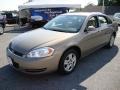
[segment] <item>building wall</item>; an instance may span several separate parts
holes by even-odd
[[[96,6],[91,4],[87,6],[80,11],[84,12],[102,12],[102,6]],[[104,12],[105,14],[110,15],[114,15],[114,13],[120,12],[120,6],[106,6]]]
[[[102,6],[96,6],[91,4],[87,6],[80,11],[84,12],[102,12]]]

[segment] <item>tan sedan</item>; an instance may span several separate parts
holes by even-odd
[[[18,36],[12,40],[7,49],[7,54],[8,60],[11,66],[20,71],[27,73],[36,74],[54,71],[57,70],[61,73],[64,74],[68,74],[72,72],[75,68],[78,62],[79,59],[87,55],[104,46],[106,46],[111,49],[114,44],[114,42],[118,28],[117,24],[113,23],[111,19],[107,16],[101,13],[67,13],[59,16],[58,16],[49,22],[42,28],[37,29],[23,34]]]

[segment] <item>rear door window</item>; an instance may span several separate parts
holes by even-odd
[[[101,27],[104,26],[106,26],[108,23],[107,19],[103,16],[98,16],[99,22]]]

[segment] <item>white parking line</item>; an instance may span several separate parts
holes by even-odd
[[[117,37],[120,37],[120,27],[118,27]]]

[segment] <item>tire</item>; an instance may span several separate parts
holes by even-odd
[[[106,48],[112,48],[114,45],[115,37],[116,36],[112,35],[109,42],[106,46],[108,47]]]
[[[62,56],[60,60],[59,66],[58,70],[60,74],[68,74],[72,72],[72,70],[73,72],[76,66],[79,58],[79,53],[73,49],[69,49],[71,50],[67,50]]]
[[[4,34],[4,27],[3,29],[0,25],[0,35]]]

